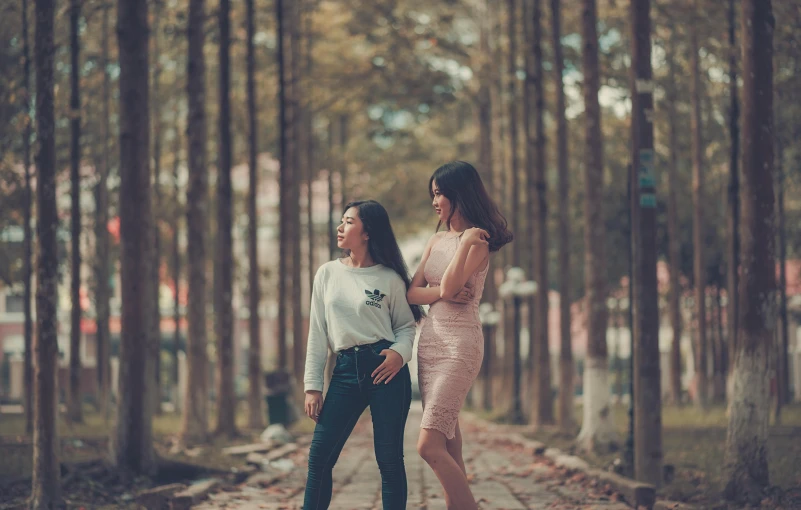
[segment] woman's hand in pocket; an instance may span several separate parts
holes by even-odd
[[[305,411],[308,416],[317,423],[322,409],[323,401],[322,392],[311,390],[306,392],[305,401]]]
[[[371,375],[374,379],[374,384],[378,384],[382,382],[389,383],[401,369],[404,364],[402,356],[394,350],[389,349],[385,349],[381,351],[380,355],[386,357],[383,363],[377,367]]]

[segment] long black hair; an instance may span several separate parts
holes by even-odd
[[[352,201],[345,206],[343,213],[352,208],[356,208],[364,230],[368,236],[368,250],[373,261],[393,270],[403,279],[407,292],[411,284],[407,266],[404,260],[393,231],[387,211],[381,204],[374,200]],[[425,315],[420,305],[409,305],[414,316],[415,321],[419,322]],[[345,250],[345,254],[349,254],[349,250]]]
[[[495,252],[514,239],[513,233],[509,230],[507,221],[487,192],[477,171],[471,164],[461,161],[453,161],[440,166],[432,175],[429,182],[429,192],[433,200],[433,185],[435,181],[439,190],[451,203],[451,211],[446,222],[446,227],[450,228],[450,221],[457,209],[462,216],[469,224],[486,230],[489,234],[488,242],[490,251]],[[442,220],[437,224],[437,231],[442,226]]]

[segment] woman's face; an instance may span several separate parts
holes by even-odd
[[[452,205],[449,199],[440,193],[437,183],[433,180],[432,185],[432,190],[433,196],[432,205],[438,218],[441,222],[446,223],[451,213]]]
[[[364,230],[363,224],[359,216],[359,210],[355,207],[350,207],[344,214],[340,224],[337,229],[337,246],[341,249],[347,249],[351,250],[366,245],[369,238]]]

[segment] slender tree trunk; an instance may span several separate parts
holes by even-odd
[[[112,439],[112,461],[117,467],[137,473],[150,474],[155,471],[155,454],[152,442],[152,364],[149,359],[152,346],[152,311],[148,302],[152,300],[151,279],[141,275],[151,275],[153,230],[151,204],[151,183],[149,150],[148,23],[147,4],[138,0],[118,0],[118,30],[120,73],[120,203],[122,320],[120,356],[119,396],[117,403],[117,423]],[[142,339],[147,339],[147,348],[142,348]]]
[[[632,234],[634,299],[632,304],[634,317],[634,364],[634,472],[636,479],[660,487],[662,479],[662,438],[660,374],[659,326],[656,233],[656,193],[653,124],[653,75],[651,65],[651,33],[650,0],[633,0],[630,5],[630,18],[632,50],[632,121],[631,126],[632,148],[631,160],[637,170],[637,185],[631,183]]]
[[[110,170],[109,141],[111,137],[110,130],[110,107],[111,85],[108,71],[109,53],[109,12],[112,6],[106,6],[103,11],[102,42],[103,81],[102,98],[102,163],[95,191],[96,218],[95,223],[96,250],[95,275],[96,293],[95,297],[97,314],[96,327],[98,400],[100,411],[107,423],[111,416],[110,388],[110,329],[109,324],[111,291],[109,281],[111,276],[110,263],[110,241],[108,229],[109,205],[108,177]]]
[[[536,337],[535,355],[536,377],[535,390],[536,410],[531,420],[537,425],[545,425],[554,423],[551,372],[551,360],[549,348],[549,326],[548,322],[549,308],[548,253],[549,241],[548,232],[547,183],[545,175],[546,159],[546,134],[544,124],[545,107],[543,73],[542,30],[541,20],[542,14],[541,0],[533,0],[533,46],[535,126],[536,140],[533,191],[530,186],[529,201],[534,200],[534,214],[529,215],[530,221],[536,220],[536,227],[531,230],[534,235],[534,271],[532,276],[539,286],[539,291],[534,298],[535,314],[529,314],[530,324],[529,328],[530,334]]]
[[[725,497],[736,502],[759,505],[769,484],[767,445],[770,401],[769,397],[776,305],[775,215],[773,171],[773,14],[770,0],[744,0],[742,16],[743,102],[742,163],[744,181],[741,192],[742,208],[742,260],[743,270],[739,296],[740,302],[737,349],[735,353],[733,394],[730,400],[729,421],[725,452]]]
[[[23,136],[23,162],[25,169],[25,185],[23,218],[24,224],[23,269],[24,291],[24,394],[25,429],[28,435],[33,433],[33,334],[32,300],[33,244],[33,234],[31,226],[33,205],[32,200],[31,149],[32,120],[30,116],[31,109],[30,70],[31,59],[29,49],[28,26],[28,0],[22,0],[22,18],[24,73],[24,87],[23,102],[25,124]]]
[[[600,82],[598,56],[597,15],[595,0],[582,0],[582,64],[584,75],[583,89],[585,108],[586,141],[585,166],[585,275],[588,339],[588,354],[584,376],[584,419],[578,438],[581,447],[587,450],[607,448],[616,441],[610,406],[606,333],[607,326],[606,289],[606,262],[604,246],[605,234],[603,207],[603,144],[601,126],[601,113],[598,98],[598,93]]]
[[[479,130],[477,144],[479,165],[487,188],[492,196],[497,196],[496,182],[494,178],[492,133],[493,127],[492,84],[490,37],[490,26],[489,13],[492,8],[489,0],[476,4],[476,14],[479,21],[480,37],[480,84],[477,99],[477,122]],[[481,378],[481,409],[490,410],[492,406],[492,375],[494,351],[494,337],[495,325],[485,325],[482,329],[484,337],[484,356],[482,361]],[[494,258],[490,258],[490,265],[482,299],[482,305],[491,310],[497,306],[497,291],[494,275],[497,262]]]
[[[181,340],[181,319],[180,296],[181,270],[180,238],[181,212],[180,187],[179,180],[181,140],[180,121],[177,104],[175,114],[173,158],[173,208],[174,213],[172,227],[172,275],[174,291],[173,296],[173,314],[174,330],[172,346],[172,356],[171,381],[173,400],[176,405],[183,405],[178,396],[180,384],[179,363],[179,355]]]
[[[258,217],[257,202],[258,178],[257,111],[255,87],[255,49],[254,45],[255,29],[255,17],[254,0],[247,0],[247,100],[248,106],[249,148],[248,239],[249,269],[249,330],[248,375],[249,384],[248,401],[249,416],[248,421],[249,428],[256,429],[263,427],[263,419],[260,320],[260,275],[258,253]]]
[[[668,146],[669,150],[668,165],[668,250],[670,273],[669,313],[672,332],[670,371],[670,390],[672,402],[676,405],[681,405],[682,388],[681,377],[681,338],[682,334],[680,270],[680,247],[677,198],[679,184],[678,179],[678,122],[676,116],[676,104],[677,100],[676,85],[675,43],[676,36],[673,30],[668,46],[667,55],[669,82],[667,90],[666,106],[668,121]]]
[[[701,105],[701,84],[697,27],[698,22],[694,19],[690,28],[691,97],[692,103],[691,129],[692,133],[693,183],[693,199],[694,203],[693,228],[695,303],[698,323],[695,361],[697,382],[696,404],[703,408],[707,407],[708,393],[708,382],[706,300],[705,236],[704,203],[705,199],[703,157],[704,146],[702,134]]]
[[[288,281],[287,273],[290,268],[290,262],[289,242],[291,227],[290,220],[291,198],[290,188],[291,184],[291,173],[288,149],[287,98],[287,87],[285,53],[285,45],[286,19],[284,7],[284,0],[275,0],[275,4],[277,24],[277,46],[276,50],[278,71],[278,92],[279,114],[278,124],[279,132],[279,159],[280,163],[279,182],[279,213],[282,220],[279,225],[278,303],[277,331],[278,351],[278,367],[286,369],[288,361],[287,343],[288,293],[287,285]]]
[[[507,65],[509,102],[508,106],[509,124],[510,176],[509,181],[511,185],[511,208],[510,223],[513,230],[520,230],[520,180],[518,149],[518,105],[516,101],[517,75],[517,6],[518,2],[514,0],[507,0],[507,34],[509,38],[508,61]],[[516,300],[507,317],[505,325],[513,330],[504,332],[506,343],[505,356],[511,356],[512,368],[511,393],[512,403],[510,419],[516,423],[522,423],[524,419],[522,409],[522,372],[519,339],[519,327],[522,322],[520,300]],[[512,250],[512,265],[516,267],[520,265],[521,248],[518,243],[514,243]]]
[[[153,166],[154,170],[153,183],[153,220],[154,252],[153,259],[154,263],[151,269],[152,286],[152,335],[154,347],[151,353],[154,373],[153,385],[153,398],[154,414],[161,414],[161,320],[159,301],[161,279],[160,275],[161,261],[161,206],[162,202],[160,181],[161,171],[161,160],[162,136],[163,128],[161,115],[160,92],[161,66],[159,60],[160,19],[162,14],[162,8],[160,2],[154,2],[153,51],[153,75],[152,79],[154,104],[152,112],[153,118]]]
[[[311,100],[311,95],[307,95],[304,104],[304,124],[303,128],[305,153],[306,172],[307,216],[308,275],[307,300],[311,299],[314,277],[317,267],[315,259],[315,237],[313,197],[313,185],[316,175],[315,146],[313,123],[313,106]],[[313,53],[313,16],[316,0],[307,0],[303,11],[305,15],[305,34],[306,38],[305,49],[305,78],[307,83],[312,83]]]
[[[574,425],[574,364],[571,340],[571,320],[570,307],[571,303],[570,282],[570,234],[569,171],[567,121],[565,113],[566,105],[563,78],[564,66],[561,39],[561,14],[560,0],[551,0],[553,63],[556,92],[557,150],[558,181],[559,233],[559,282],[560,304],[560,344],[558,414],[558,423],[563,430],[570,430]]]
[[[303,159],[303,135],[304,115],[301,99],[303,95],[302,83],[300,75],[301,40],[300,28],[301,8],[298,2],[293,2],[290,11],[290,32],[289,36],[290,64],[290,97],[291,109],[290,124],[292,133],[291,140],[292,177],[291,184],[291,219],[293,228],[290,232],[291,240],[291,271],[292,327],[294,372],[300,388],[302,383],[305,361],[305,339],[304,335],[301,275],[302,271],[301,240],[302,234],[300,199],[300,190],[303,178],[307,173],[306,163]]]
[[[335,172],[334,169],[338,163],[336,147],[335,143],[336,137],[336,123],[333,119],[329,119],[328,124],[328,153],[329,157],[327,182],[328,200],[328,234],[329,256],[332,260],[336,256],[337,246],[336,235],[334,222],[335,208],[334,183],[333,177]]]
[[[208,376],[206,304],[206,234],[208,227],[208,201],[207,134],[205,103],[206,92],[205,79],[204,38],[205,0],[190,0],[188,19],[188,56],[187,79],[188,112],[187,125],[187,151],[189,175],[187,198],[187,259],[188,295],[187,378],[186,393],[183,398],[183,409],[181,434],[184,442],[205,442],[208,432]]]
[[[74,423],[81,423],[83,419],[80,382],[81,378],[81,330],[80,325],[82,313],[80,300],[81,270],[80,236],[81,232],[80,177],[81,148],[80,143],[81,117],[80,94],[80,50],[79,25],[81,14],[81,0],[70,0],[70,58],[71,64],[70,79],[71,85],[70,108],[70,130],[71,134],[70,155],[71,209],[71,314],[69,388],[67,403],[69,420]]]
[[[53,0],[35,0],[35,38],[34,47],[36,79],[36,131],[39,148],[36,160],[37,176],[37,233],[39,244],[37,263],[36,318],[37,322],[35,345],[33,461],[32,492],[30,506],[32,510],[47,510],[63,506],[60,480],[57,400],[58,324],[57,310],[58,254],[57,240],[58,212],[56,201],[56,168],[54,102],[54,28],[55,6]]]
[[[776,423],[780,422],[782,407],[790,401],[789,378],[789,360],[788,351],[789,345],[787,287],[787,266],[785,218],[784,193],[785,179],[783,164],[783,147],[777,136],[775,163],[777,175],[777,217],[778,239],[779,265],[779,317],[780,323],[776,365],[777,401],[776,399],[775,413]]]
[[[234,385],[234,353],[232,297],[233,287],[232,216],[231,153],[232,147],[230,107],[230,0],[220,0],[218,15],[220,41],[219,48],[219,150],[217,193],[217,231],[215,308],[217,347],[216,379],[217,411],[216,433],[229,437],[236,436],[236,395]]]
[[[739,99],[737,69],[736,18],[735,0],[729,0],[728,20],[729,24],[729,87],[730,105],[729,118],[730,152],[727,224],[728,228],[727,293],[727,325],[729,352],[734,355],[737,345],[738,290],[740,257],[740,231],[739,218],[740,212],[739,193],[740,179],[738,166],[739,156]],[[728,374],[732,374],[733,364],[727,367]]]

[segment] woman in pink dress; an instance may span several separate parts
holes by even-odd
[[[424,410],[418,447],[418,452],[434,471],[443,487],[448,509],[470,510],[478,508],[469,487],[462,455],[462,439],[457,418],[467,394],[480,369],[483,356],[483,338],[478,309],[489,267],[489,255],[514,239],[506,220],[488,194],[475,168],[467,163],[458,161],[445,164],[434,172],[429,182],[429,190],[439,222],[436,234],[429,240],[407,295],[408,303],[415,305],[431,305],[428,318],[423,323],[418,344],[418,375]],[[448,229],[439,233],[442,224]]]

